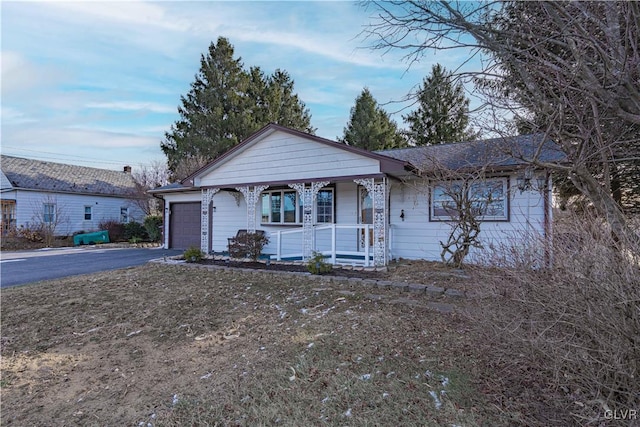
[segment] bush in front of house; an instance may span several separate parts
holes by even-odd
[[[571,408],[577,425],[597,425],[610,408],[637,408],[640,389],[637,376],[640,371],[640,312],[637,305],[640,300],[640,259],[637,236],[614,236],[604,220],[587,212],[568,213],[554,217],[554,239],[550,242],[542,235],[538,240],[530,239],[532,247],[539,250],[525,251],[521,248],[495,248],[495,252],[488,253],[489,269],[479,269],[485,276],[478,279],[485,283],[493,283],[494,291],[481,300],[475,322],[486,337],[488,350],[505,363],[499,367],[503,378],[516,378],[520,382],[534,383],[543,378],[545,387],[561,390],[566,400],[559,404]],[[523,372],[522,365],[536,367]]]
[[[148,215],[144,220],[144,227],[147,233],[149,240],[153,242],[160,242],[162,235],[162,230],[163,220],[162,216],[154,215]]]
[[[307,262],[307,268],[309,272],[315,275],[327,274],[332,271],[332,265],[326,262],[323,254],[319,252],[314,251],[312,256]]]
[[[106,230],[108,232],[109,236],[111,242],[120,242],[125,240],[124,234],[125,234],[124,224],[116,220],[104,220],[99,223],[98,227],[100,231]]]
[[[148,235],[146,229],[142,224],[138,222],[133,221],[128,223],[124,224],[124,239],[128,241],[138,242],[143,241],[148,239]]]
[[[255,233],[247,233],[237,238],[231,243],[229,245],[229,250],[231,258],[242,258],[247,257],[256,262],[260,256],[265,245],[269,244],[269,238],[263,233],[253,232]]]
[[[184,259],[188,262],[193,262],[193,263],[201,261],[205,254],[202,252],[200,248],[194,247],[192,246],[185,251],[183,255]]]

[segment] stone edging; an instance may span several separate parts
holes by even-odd
[[[455,289],[447,289],[435,286],[413,283],[415,284],[365,278],[328,275],[315,275],[308,272],[298,272],[278,270],[258,269],[212,265],[206,265],[194,263],[188,263],[183,260],[179,260],[168,258],[160,258],[148,261],[152,263],[170,265],[182,265],[195,268],[202,268],[210,270],[218,270],[237,271],[254,274],[259,273],[304,277],[314,280],[323,280],[336,283],[349,283],[356,284],[383,289],[394,289],[400,292],[404,292],[425,295],[432,297],[444,296],[452,298],[461,298],[465,297],[465,293]],[[451,304],[433,302],[428,304],[429,307],[442,312],[452,312],[454,306]],[[393,303],[409,303],[411,306],[411,300],[401,298],[389,302]],[[375,297],[375,295],[369,295],[369,297]]]

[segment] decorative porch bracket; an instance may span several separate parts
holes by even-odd
[[[260,195],[263,191],[269,187],[268,185],[263,185],[261,186],[255,186],[251,187],[247,186],[243,187],[236,187],[236,190],[240,191],[243,195],[247,204],[247,233],[255,233],[256,229],[256,205],[260,199]]]
[[[289,184],[289,187],[296,190],[303,203],[303,261],[310,259],[315,248],[314,242],[313,223],[313,205],[319,190],[329,184],[329,181],[320,181],[316,182],[312,182],[308,188],[305,183],[297,183]]]
[[[366,178],[364,179],[354,179],[355,183],[364,187],[372,198],[373,205],[374,245],[373,263],[376,267],[386,265],[387,253],[387,214],[386,216],[387,185],[386,178],[382,178],[381,182],[376,182],[374,178]]]
[[[209,218],[210,206],[213,196],[219,191],[218,187],[213,189],[202,189],[201,194],[201,207],[202,211],[201,222],[201,251],[208,254],[211,248],[211,240],[209,232]]]

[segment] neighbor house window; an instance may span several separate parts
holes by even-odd
[[[262,193],[261,198],[261,222],[275,224],[301,224],[303,221],[303,204],[296,190],[275,190]],[[333,189],[326,189],[318,191],[316,202],[316,222],[321,223],[333,222]]]
[[[469,183],[458,181],[437,184],[432,188],[431,197],[430,216],[432,221],[443,221],[450,220],[458,215],[458,203],[462,202],[470,207],[473,214],[481,220],[490,221],[503,221],[508,220],[507,178],[493,178]]]
[[[92,207],[90,206],[85,206],[84,209],[84,219],[85,221],[89,221],[92,220]]]
[[[129,221],[129,209],[126,207],[121,207],[120,212],[120,219],[122,223],[128,223]]]
[[[3,233],[11,229],[15,228],[16,222],[16,202],[12,200],[0,200],[1,205],[2,221],[0,225]]]
[[[45,203],[43,206],[43,219],[44,223],[50,224],[55,222],[55,204]]]

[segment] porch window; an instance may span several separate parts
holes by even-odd
[[[55,220],[55,204],[47,203],[46,202],[43,206],[43,222],[49,224],[53,223]]]
[[[92,219],[92,207],[90,206],[85,206],[84,209],[84,220],[87,221],[91,221]]]
[[[454,181],[446,183],[439,183],[432,187],[430,209],[430,220],[435,221],[447,221],[457,216],[459,203],[468,204],[473,214],[483,221],[508,221],[508,215],[507,178],[500,177],[469,183],[461,181]]]
[[[261,193],[261,223],[266,224],[303,224],[303,204],[296,190],[274,190]],[[334,209],[333,189],[323,189],[318,192],[315,208],[316,215],[315,219],[317,223],[333,223]]]
[[[316,206],[316,223],[333,223],[334,205],[333,189],[324,189],[319,191],[317,195]]]

